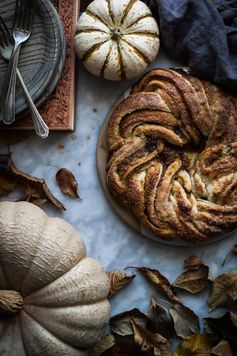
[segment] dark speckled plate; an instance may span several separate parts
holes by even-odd
[[[22,47],[20,54],[19,65],[19,69],[30,93],[33,100],[38,106],[44,102],[54,90],[62,72],[65,59],[65,39],[63,26],[56,10],[50,1],[46,0],[37,0],[37,8],[34,20],[32,33],[30,38]],[[0,14],[6,22],[9,28],[12,29],[15,9],[16,0],[0,0]],[[18,82],[16,93],[16,114],[22,113],[28,108],[22,91]],[[6,69],[7,64],[3,58],[0,58],[0,84]]]

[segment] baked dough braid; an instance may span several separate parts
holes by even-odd
[[[144,76],[134,87],[130,95],[117,106],[110,117],[108,128],[108,140],[109,156],[107,182],[110,192],[124,205],[130,208],[139,220],[158,237],[165,239],[179,238],[194,242],[200,242],[233,230],[237,225],[237,99],[213,84],[179,70],[155,69]]]

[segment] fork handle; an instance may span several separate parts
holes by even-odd
[[[48,127],[41,116],[32,99],[30,95],[18,68],[17,69],[17,75],[24,93],[30,112],[34,123],[36,133],[39,137],[43,138],[47,138],[49,133],[49,129]]]
[[[2,89],[1,110],[0,119],[6,124],[10,124],[14,122],[15,120],[15,101],[16,79],[16,73],[21,45],[20,43],[16,43],[14,47],[8,67],[8,69],[6,72],[3,82]]]

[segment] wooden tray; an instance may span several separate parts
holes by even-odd
[[[61,131],[73,131],[75,128],[75,95],[76,73],[75,53],[74,44],[75,29],[79,14],[80,1],[76,0],[53,0],[52,2],[60,15],[64,28],[66,40],[66,58],[63,72],[60,80],[56,88],[50,97],[40,108],[40,112],[50,129],[50,130]],[[0,125],[0,133],[6,131],[28,131],[34,130],[32,119],[28,116],[16,121],[13,125],[8,126],[4,125]]]

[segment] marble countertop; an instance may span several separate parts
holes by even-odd
[[[45,208],[49,214],[60,216],[72,224],[83,236],[87,247],[88,255],[99,260],[107,271],[115,269],[123,270],[126,266],[145,266],[159,269],[171,282],[183,271],[183,260],[193,253],[201,258],[210,266],[211,272],[215,276],[229,270],[236,268],[236,257],[230,258],[222,269],[221,265],[226,255],[237,241],[237,233],[227,239],[210,245],[195,247],[174,247],[151,241],[131,230],[114,212],[108,203],[101,188],[96,169],[96,145],[99,131],[109,109],[114,102],[131,83],[127,82],[114,83],[97,78],[91,75],[78,63],[77,118],[76,133],[51,133],[47,140],[43,141],[33,135],[28,139],[11,147],[12,157],[18,167],[35,176],[45,178],[51,190],[66,206],[67,211],[63,213],[49,207]],[[151,297],[158,292],[139,275],[130,285],[111,300],[112,315],[136,307],[144,311],[148,308]],[[73,171],[78,181],[81,200],[72,199],[62,194],[55,181],[56,167],[60,168],[65,167]],[[196,312],[201,317],[207,316],[207,290],[197,296],[193,296],[183,293],[179,293],[184,302]],[[153,66],[166,66],[173,63],[160,54]],[[6,151],[6,147],[1,147],[1,153]]]

